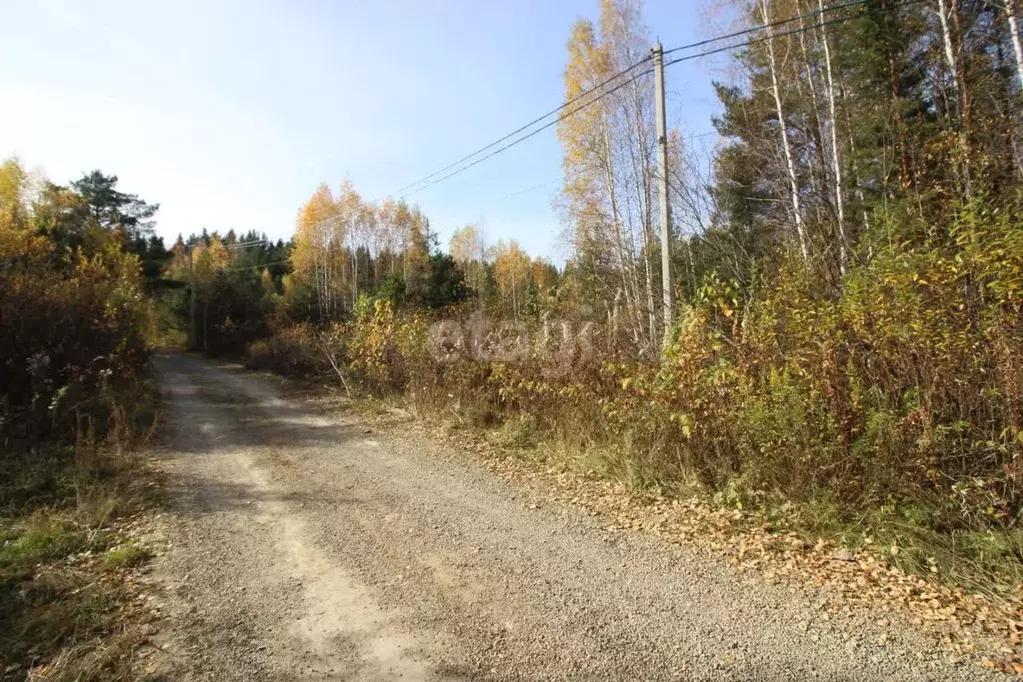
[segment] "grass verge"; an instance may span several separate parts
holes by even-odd
[[[150,552],[133,537],[144,512],[160,502],[158,479],[131,452],[155,421],[155,391],[152,382],[145,382],[133,399],[131,419],[117,419],[103,443],[91,443],[82,438],[77,445],[46,444],[7,452],[0,461],[0,680],[133,680],[131,669],[134,652],[145,637],[141,623],[148,616],[139,606],[139,589],[130,576],[150,558]]]

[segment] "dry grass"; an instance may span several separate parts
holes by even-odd
[[[132,454],[140,439],[148,438],[155,420],[152,384],[144,386],[148,399],[134,400],[131,414],[115,408],[102,443],[82,437],[74,447],[47,443],[4,458],[0,489],[0,680],[133,680],[132,665],[135,651],[144,638],[142,626],[148,614],[138,606],[139,589],[131,578],[147,562],[151,553],[132,536],[147,510],[160,502],[159,483],[154,473]]]

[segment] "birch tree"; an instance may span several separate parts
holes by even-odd
[[[1005,8],[1010,35],[1010,39],[1015,57],[1017,70],[1017,74],[1021,90],[1023,90],[1023,44],[1020,37],[1018,0],[1005,0]]]
[[[818,0],[818,25],[825,57],[826,90],[830,117],[830,132],[834,181],[835,203],[838,238],[839,266],[841,274],[845,274],[848,264],[848,244],[845,225],[842,170],[842,160],[839,148],[838,137],[838,120],[836,102],[835,84],[833,74],[830,45],[823,19],[824,11],[823,0]]]
[[[332,192],[326,184],[321,184],[306,204],[300,209],[297,221],[295,240],[295,247],[292,258],[296,276],[305,279],[314,290],[319,318],[325,321],[335,318],[335,270],[331,250],[333,245],[334,227],[336,220],[336,205]]]
[[[455,261],[466,275],[470,287],[474,289],[482,301],[485,292],[486,268],[485,264],[487,248],[481,230],[472,225],[467,225],[455,231],[450,240],[450,252]]]
[[[659,288],[657,282],[660,245],[655,237],[656,205],[654,188],[656,149],[653,82],[647,75],[628,82],[627,78],[642,72],[632,71],[586,99],[594,99],[593,105],[559,123],[558,133],[564,152],[565,179],[560,201],[574,258],[604,301],[621,301],[620,315],[616,312],[612,317],[622,323],[637,346],[653,350],[659,342]],[[568,45],[569,59],[564,73],[565,95],[570,100],[648,57],[651,43],[649,32],[642,23],[639,3],[631,0],[601,0],[599,22],[579,21],[573,28]]]
[[[799,247],[804,260],[809,260],[809,250],[805,224],[803,220],[800,198],[800,190],[790,143],[787,122],[783,105],[778,75],[779,69],[776,56],[773,30],[770,26],[773,19],[770,10],[771,0],[761,0],[761,13],[764,24],[768,26],[766,30],[767,39],[766,43],[769,62],[769,68],[772,85],[771,89],[775,104],[779,130],[779,135],[786,165],[793,220],[796,230]]]

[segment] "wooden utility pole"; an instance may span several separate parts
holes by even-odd
[[[662,344],[666,347],[670,340],[675,308],[673,275],[672,270],[669,200],[668,186],[667,130],[665,104],[665,90],[663,56],[663,49],[659,41],[653,49],[655,80],[655,108],[658,160],[658,170],[662,273],[664,339]]]

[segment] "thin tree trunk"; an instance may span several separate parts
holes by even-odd
[[[914,184],[910,169],[908,147],[910,143],[908,136],[908,130],[902,110],[901,94],[894,57],[890,55],[888,61],[893,112],[896,120],[896,128],[897,152],[899,156],[900,168],[900,189],[907,189]],[[890,192],[886,191],[885,195],[887,199]]]
[[[958,69],[953,47],[951,35],[948,22],[948,9],[946,4],[946,0],[938,0],[939,11],[938,12],[942,29],[942,35],[944,51],[947,63],[953,76],[952,83],[958,106],[960,103],[960,99]]]
[[[630,293],[629,280],[629,271],[631,267],[631,262],[627,257],[622,234],[620,210],[618,205],[616,184],[611,163],[611,142],[605,120],[604,127],[604,146],[605,158],[604,163],[605,179],[610,203],[612,224],[620,274],[626,300],[626,307],[629,312],[630,324],[634,337],[638,340],[633,315],[636,307],[634,300],[636,292]]]
[[[825,194],[827,190],[827,162],[825,158],[824,143],[823,117],[821,112],[811,56],[806,39],[803,18],[799,18],[799,40],[804,62],[806,66],[806,78],[810,91],[814,124],[811,130],[814,142],[816,160]],[[811,189],[816,190],[813,184],[813,174],[810,173]],[[797,86],[801,98],[803,97],[801,88],[797,79]],[[803,11],[801,4],[797,3],[797,9],[801,14]],[[821,220],[819,207],[818,209],[818,220]]]
[[[1006,0],[1006,11],[1011,40],[1014,52],[1016,58],[1017,70],[1021,90],[1023,90],[1023,43],[1021,43],[1020,32],[1018,22],[1018,5],[1017,0]]]
[[[628,109],[625,109],[625,116],[628,127],[636,133],[630,140],[630,158],[633,166],[632,170],[642,226],[643,253],[649,337],[652,346],[658,340],[657,327],[658,317],[655,303],[652,264],[652,229],[651,168],[647,140],[647,129],[643,120],[642,94],[635,83],[630,90],[632,97],[630,102],[635,115],[635,120],[629,120]]]
[[[969,147],[967,139],[968,131],[969,107],[965,82],[955,51],[952,33],[949,26],[949,11],[955,13],[955,19],[958,26],[958,9],[956,4],[957,0],[950,0],[950,6],[943,0],[938,0],[939,15],[942,31],[942,37],[945,56],[952,75],[952,82],[960,128],[957,137],[962,156],[963,188],[968,199],[972,197]]]
[[[353,262],[353,290],[352,309],[354,310],[356,306],[358,297],[358,246],[354,245]]]
[[[805,227],[802,219],[798,183],[792,154],[789,141],[786,121],[782,104],[777,74],[777,67],[774,48],[773,31],[770,26],[769,0],[761,0],[761,5],[764,23],[768,25],[767,31],[768,37],[767,44],[772,83],[772,88],[775,101],[782,144],[787,167],[793,213],[800,249],[804,260],[809,261],[809,252]]]
[[[649,235],[649,229],[644,228],[644,258],[646,285],[648,316],[649,331],[651,343],[655,343],[658,337],[657,332],[657,317],[653,290],[651,260],[651,241]]]
[[[822,42],[824,48],[827,84],[827,93],[831,122],[831,139],[834,168],[834,184],[838,233],[839,239],[839,266],[841,274],[845,274],[848,265],[847,242],[844,220],[844,209],[841,162],[838,141],[838,121],[835,100],[835,91],[829,42],[823,22],[824,5],[822,0],[818,0],[819,12],[819,24]]]

